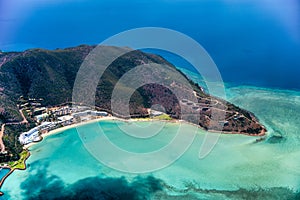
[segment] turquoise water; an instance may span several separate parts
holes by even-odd
[[[120,196],[124,199],[156,198],[169,199],[252,199],[296,199],[296,193],[300,188],[300,164],[299,129],[300,93],[286,90],[275,90],[252,87],[233,87],[228,85],[227,93],[228,100],[255,113],[268,128],[269,135],[266,141],[255,143],[255,138],[238,135],[223,135],[210,155],[201,161],[197,158],[205,133],[201,130],[189,150],[171,166],[150,174],[134,175],[119,172],[106,167],[87,152],[74,128],[49,137],[31,149],[32,156],[28,160],[28,170],[13,172],[1,189],[7,194],[0,199],[36,199],[38,194],[47,195],[48,199],[61,198],[65,195],[72,196],[90,194],[99,198],[111,195]],[[5,51],[22,50],[29,48],[38,47],[53,49],[79,45],[84,43],[96,44],[113,35],[132,28],[149,26],[170,28],[185,33],[199,42],[213,58],[226,82],[233,82],[237,85],[246,84],[267,87],[275,87],[300,90],[299,73],[300,51],[299,1],[293,0],[288,2],[278,0],[271,3],[267,0],[251,1],[226,1],[222,0],[208,1],[94,1],[31,1],[0,1],[0,49]],[[142,143],[123,134],[113,121],[99,123],[105,129],[108,136],[116,145],[134,152],[146,152],[161,148],[173,137],[178,127],[176,124],[166,124],[160,134]],[[174,64],[184,66],[181,61],[165,54],[161,54]],[[86,131],[96,134],[98,124],[85,126]],[[195,128],[184,124],[185,128],[191,131]],[[197,79],[197,75],[187,72],[192,78]],[[131,126],[120,122],[119,126]],[[139,122],[144,126],[149,122]],[[200,78],[200,85],[204,84]]]
[[[227,199],[298,199],[297,193],[300,188],[300,129],[298,125],[300,117],[300,92],[276,90],[252,87],[233,87],[226,90],[230,101],[255,113],[268,128],[269,132],[268,138],[264,141],[256,143],[254,137],[239,135],[222,135],[212,152],[203,159],[198,159],[199,149],[205,135],[205,131],[199,130],[194,142],[181,158],[171,165],[155,172],[142,174],[133,174],[120,172],[105,166],[88,153],[84,147],[75,128],[50,136],[30,149],[32,154],[28,161],[28,169],[24,171],[16,171],[7,179],[2,188],[5,193],[3,199],[35,199],[39,195],[47,195],[48,199],[62,198],[66,195],[74,197],[82,197],[87,194],[100,199],[106,197],[121,197],[121,199]],[[138,152],[148,152],[165,146],[176,134],[179,124],[156,122],[156,126],[164,125],[160,133],[141,143],[137,140],[123,134],[120,128],[131,126],[132,123],[116,121],[102,121],[94,124],[85,125],[84,129],[88,132],[93,133],[97,132],[97,126],[101,125],[109,139],[115,144],[129,151]],[[185,124],[181,124],[185,129],[193,131],[196,127]],[[136,122],[143,127],[152,122]],[[95,137],[95,141],[100,138]]]
[[[1,167],[0,174],[0,180],[2,180],[2,178],[10,172],[10,169],[2,168]]]

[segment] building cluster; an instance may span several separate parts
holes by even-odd
[[[184,100],[181,100],[181,103],[190,107],[194,110],[197,111],[202,111],[207,112],[205,111],[210,111],[209,104],[200,103],[196,103],[192,101],[186,99],[182,99]]]
[[[71,114],[73,115],[71,116],[75,117],[73,118],[80,119],[80,121],[87,121],[94,117],[103,117],[108,116],[108,113],[104,111],[87,110],[84,111]]]
[[[23,133],[19,136],[19,140],[21,144],[28,144],[32,142],[37,142],[41,140],[42,138],[39,133],[45,130],[48,130],[52,128],[52,129],[55,128],[56,125],[52,122],[43,122],[42,124],[28,131]]]
[[[150,115],[151,117],[155,117],[160,116],[166,113],[164,113],[164,112],[151,109],[150,111],[149,109]]]
[[[77,122],[86,121],[99,117],[103,117],[108,116],[108,113],[103,111],[90,110],[90,108],[86,106],[70,106],[67,105],[63,106],[58,106],[49,108],[43,107],[34,107],[28,110],[32,113],[34,118],[40,125],[28,131],[23,133],[19,136],[19,140],[21,144],[28,144],[34,142],[40,141],[42,139],[41,134],[62,126],[66,126]]]

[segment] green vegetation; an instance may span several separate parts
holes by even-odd
[[[11,161],[16,161],[20,159],[20,155],[23,150],[23,146],[20,143],[18,139],[19,135],[23,132],[27,131],[31,128],[34,127],[34,124],[30,125],[31,124],[24,125],[26,124],[19,124],[17,125],[6,125],[5,128],[5,132],[3,138],[4,145],[7,152],[6,154],[0,154],[0,163],[3,163]]]
[[[174,119],[172,118],[167,114],[163,114],[158,116],[153,117],[153,119],[164,120],[170,120]]]
[[[5,61],[0,69],[0,121],[4,122],[11,121],[18,121],[22,120],[18,111],[17,101],[20,96],[27,98],[43,98],[43,106],[51,106],[71,101],[72,97],[72,90],[77,73],[86,56],[90,53],[94,46],[81,45],[77,47],[64,49],[53,50],[33,49],[18,53],[6,53],[0,54],[0,59]],[[228,117],[226,124],[223,130],[227,132],[251,133],[258,134],[265,128],[258,123],[254,115],[247,111],[239,108],[230,103],[211,96],[202,91],[199,85],[191,81],[184,74],[163,58],[159,56],[138,51],[131,51],[112,62],[106,69],[98,83],[95,97],[95,101],[96,106],[112,114],[111,105],[111,99],[113,90],[121,77],[126,73],[138,65],[153,63],[163,65],[162,71],[152,71],[140,73],[140,80],[165,80],[164,85],[175,85],[171,87],[183,89],[175,90],[185,97],[194,96],[193,92],[187,92],[184,82],[188,82],[199,98],[198,103],[202,104],[198,110],[191,105],[185,105],[184,110],[192,115],[186,118],[189,122],[197,124],[206,129],[213,129],[217,130],[221,121],[212,119],[212,111],[210,102],[218,102],[215,106],[221,108],[213,110],[221,114],[226,112],[227,117],[232,113],[236,113],[240,116],[245,117],[243,121]],[[143,85],[134,92],[129,101],[129,109],[131,117],[138,118],[142,118],[149,117],[148,109],[153,105],[158,104],[162,106],[169,117],[163,116],[160,118],[167,119],[173,118],[178,119],[182,117],[180,101],[170,89],[162,85],[152,83]],[[127,118],[128,105],[124,105],[123,98],[120,94],[117,100],[118,104],[115,108],[113,115],[120,117]],[[125,84],[120,86],[120,92],[126,96],[132,89]],[[114,53],[121,49],[118,47],[110,47],[108,46],[104,49],[109,53]],[[82,95],[83,99],[75,103],[85,103],[87,97]],[[200,112],[200,119],[193,117],[195,112]],[[91,88],[81,88],[83,94]],[[11,137],[9,140],[11,146],[15,140]],[[13,137],[17,136],[20,132],[13,132]],[[130,81],[135,84],[136,79],[132,78]],[[179,80],[179,74],[184,78]],[[207,110],[202,109],[207,106]],[[226,111],[222,107],[227,107]]]
[[[26,164],[25,162],[28,157],[30,154],[28,150],[24,150],[20,153],[19,157],[20,155],[20,159],[16,161],[11,161],[7,164],[12,168],[10,169],[26,169]]]

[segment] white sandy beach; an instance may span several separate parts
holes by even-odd
[[[107,116],[109,117],[104,117],[90,120],[78,123],[73,124],[59,128],[55,129],[41,135],[43,138],[43,139],[48,136],[51,135],[59,133],[66,130],[80,126],[105,120],[115,120],[129,122],[146,121],[144,122],[155,121],[163,121],[171,123],[182,123],[189,124],[193,126],[197,126],[199,129],[199,126],[195,124],[182,120],[174,120],[176,119],[170,120],[164,120],[148,118],[136,118],[124,119],[112,116]],[[23,146],[24,149],[28,149],[30,147],[38,143],[39,142],[33,142]],[[263,132],[262,134],[254,135],[248,134],[244,134],[242,135],[253,136],[257,136],[255,137],[263,136],[267,133]],[[215,131],[213,130],[209,132],[216,133],[220,133],[219,131]],[[234,132],[230,134],[242,134],[240,133],[236,133]]]
[[[71,128],[73,128],[84,125],[101,121],[106,120],[123,120],[116,117],[110,116],[106,117],[105,117],[94,119],[87,121],[82,122],[73,124],[59,128],[55,129],[41,135],[43,138],[43,139],[50,135],[56,134],[62,132]],[[27,149],[32,146],[40,142],[33,142],[23,146],[24,149]]]

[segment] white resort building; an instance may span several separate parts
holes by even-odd
[[[22,133],[19,137],[19,140],[21,144],[28,144],[34,141],[39,138],[39,131],[37,127],[36,127],[32,129],[27,132]]]
[[[19,136],[19,140],[21,144],[28,144],[32,142],[36,142],[41,140],[40,131],[47,130],[48,130],[55,127],[56,125],[56,123],[52,122],[43,122],[42,124],[28,131],[23,133]]]
[[[28,131],[23,133],[19,136],[19,140],[21,144],[28,144],[32,142],[36,142],[41,140],[42,139],[41,134],[48,131],[55,129],[58,125],[62,125],[64,126],[69,125],[73,123],[74,118],[79,118],[82,120],[80,121],[85,121],[90,120],[90,117],[101,117],[108,116],[108,113],[103,111],[87,110],[81,112],[73,113],[69,115],[64,115],[65,114],[70,113],[70,111],[69,107],[63,107],[63,109],[58,109],[58,114],[64,114],[56,119],[59,121],[53,122],[42,122],[42,124]],[[47,112],[39,115],[35,116],[35,119],[39,122],[46,119],[48,116]],[[78,110],[82,109],[81,106]]]
[[[108,116],[108,113],[104,111],[103,111],[87,110],[86,111],[74,113],[72,115],[75,117],[81,117],[90,116],[88,115],[93,116],[100,116],[105,117],[103,116]]]

